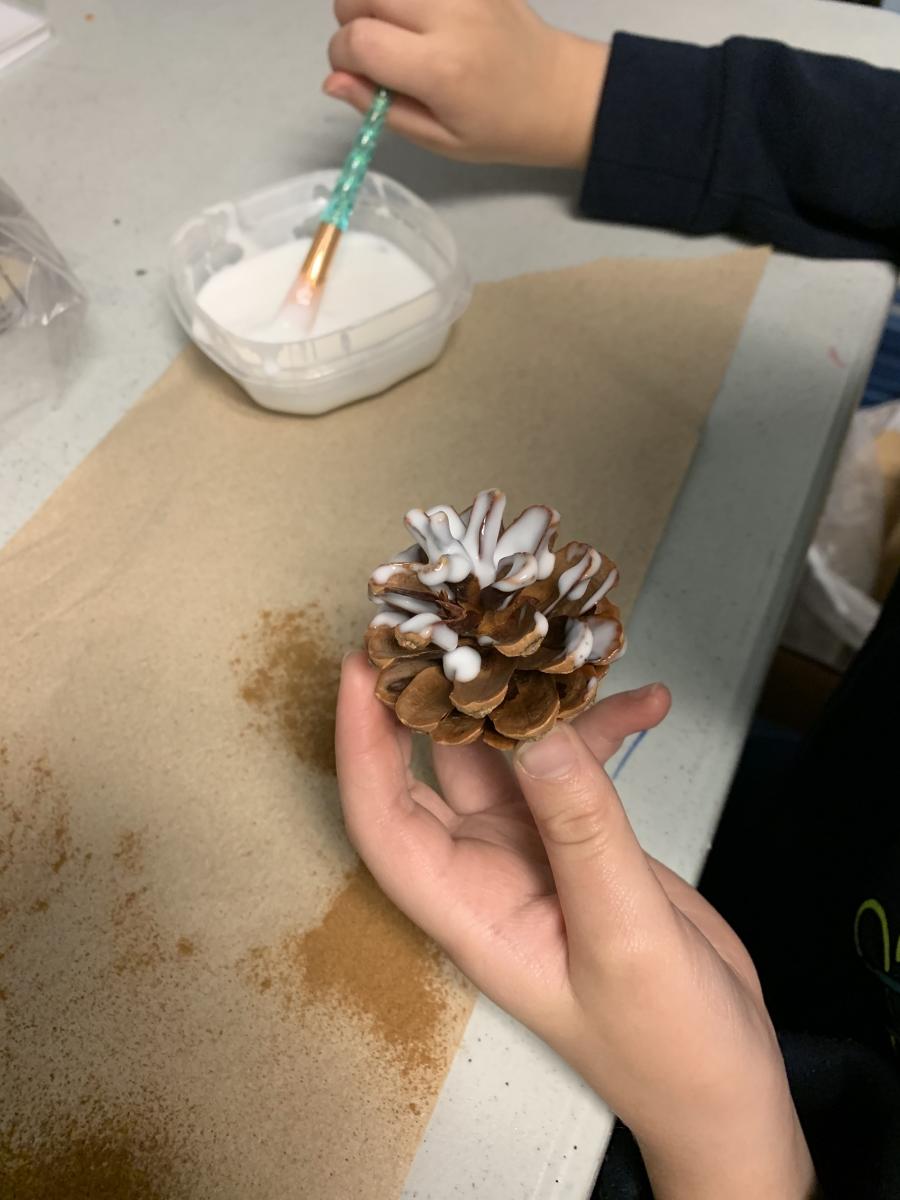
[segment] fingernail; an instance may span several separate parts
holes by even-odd
[[[536,741],[528,743],[520,747],[517,752],[517,759],[525,772],[532,777],[539,779],[558,778],[564,776],[572,767],[576,760],[575,748],[569,731],[564,727],[556,729],[546,736]]]
[[[359,651],[355,648],[352,648],[344,652],[341,663],[342,669],[347,662],[347,661]]]
[[[648,696],[658,688],[659,684],[655,682],[631,691],[630,695],[633,700],[639,700]]]

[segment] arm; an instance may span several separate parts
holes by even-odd
[[[697,234],[728,232],[799,253],[821,256],[900,258],[900,72],[881,70],[856,61],[794,50],[772,42],[737,37],[711,49],[617,33],[611,48],[551,28],[519,0],[441,0],[335,0],[340,27],[328,49],[333,69],[324,90],[363,111],[372,97],[372,78],[399,93],[388,122],[396,131],[425,147],[450,157],[586,169],[581,202],[585,214],[602,219],[660,226]]]
[[[900,72],[877,69],[853,60],[798,51],[774,42],[737,38],[708,49],[621,34],[615,37],[583,186],[582,207],[587,215],[610,220],[662,226],[697,235],[725,231],[803,254],[827,257],[900,258]]]

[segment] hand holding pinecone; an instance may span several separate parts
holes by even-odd
[[[375,570],[369,581],[369,596],[380,609],[365,634],[370,662],[381,669],[375,691],[404,724],[445,744],[465,744],[481,738],[501,750],[548,732],[558,720],[572,720],[595,700],[599,680],[625,646],[618,609],[606,597],[619,578],[615,564],[590,546],[576,541],[554,551],[559,514],[546,506],[527,507],[504,531],[502,520],[507,497],[493,490],[481,492],[462,515],[447,504],[409,512],[405,519],[416,544]]]

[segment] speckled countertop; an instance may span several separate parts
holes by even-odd
[[[251,10],[236,0],[204,0],[161,8],[131,0],[74,5],[50,2],[58,41],[0,76],[0,137],[3,177],[40,218],[86,284],[92,298],[85,359],[57,409],[0,447],[0,539],[11,537],[172,359],[184,341],[167,308],[163,287],[166,240],[182,220],[203,205],[338,159],[354,119],[317,94],[332,11],[328,0],[272,0]],[[619,785],[645,847],[691,879],[699,873],[846,423],[863,386],[894,285],[893,272],[877,264],[809,262],[778,255],[772,259],[630,628],[632,652],[617,670],[618,686],[664,677],[677,702],[666,726],[648,736],[620,771]],[[553,1055],[486,1001],[479,1001],[406,1185],[407,1200],[440,1200],[474,1195],[487,1200],[587,1196],[611,1121],[603,1106]],[[692,241],[653,231],[590,224],[572,217],[575,177],[447,164],[389,140],[377,163],[442,209],[478,279],[489,279],[611,255],[695,255],[722,251],[726,239]],[[606,37],[616,28],[712,43],[731,33],[757,34],[900,67],[900,19],[887,12],[815,0],[605,0],[543,0],[542,13],[583,33]],[[0,389],[18,388],[6,374]]]

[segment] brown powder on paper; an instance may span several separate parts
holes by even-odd
[[[154,900],[148,884],[142,881],[147,836],[144,831],[125,830],[118,835],[111,858],[84,850],[74,843],[69,798],[46,754],[27,757],[12,766],[8,744],[0,744],[0,923],[12,931],[0,941],[0,961],[36,934],[27,927],[42,920],[55,904],[103,892],[103,936],[110,939],[116,951],[111,964],[116,974],[151,972],[176,959],[193,956],[193,942],[184,935],[174,947],[164,940],[156,918]],[[11,990],[3,985],[4,997]]]
[[[148,885],[120,892],[111,912],[111,925],[117,952],[113,960],[113,968],[118,975],[142,972],[155,973],[167,960],[168,954],[163,944],[153,911]]]
[[[102,1116],[85,1129],[71,1120],[59,1122],[46,1136],[27,1141],[21,1139],[13,1126],[0,1135],[0,1195],[11,1200],[177,1200],[191,1194],[179,1185],[171,1147],[166,1137],[146,1114],[136,1114],[130,1118]]]
[[[287,745],[300,760],[324,772],[334,773],[334,715],[342,651],[328,629],[320,607],[314,603],[304,608],[288,610],[261,610],[253,633],[241,635],[239,651],[231,663],[239,678],[240,696],[259,716],[253,727],[260,732],[270,732]]]
[[[39,918],[68,885],[82,879],[92,859],[92,851],[81,851],[73,845],[69,799],[44,754],[31,755],[13,765],[8,742],[0,745],[0,926],[9,918],[19,929],[0,942],[0,961],[15,948],[21,929],[21,917]]]
[[[335,1024],[348,1019],[371,1033],[408,1078],[440,1070],[446,1058],[444,1032],[450,999],[448,965],[436,946],[391,903],[362,864],[351,873],[319,924],[306,932],[286,936],[277,947],[255,948],[242,964],[254,986],[263,994],[277,988],[291,1011],[313,1006],[321,1013],[332,1013]]]
[[[114,857],[127,872],[134,873],[140,872],[143,866],[144,846],[144,833],[128,829],[120,835]]]
[[[45,754],[33,757],[27,765],[25,780],[17,779],[15,789],[9,775],[9,747],[3,744],[0,755],[0,876],[15,865],[21,852],[30,855],[34,846],[51,876],[58,876],[69,861],[72,851],[69,807],[67,799],[57,784]]]
[[[154,910],[154,900],[148,884],[139,881],[143,874],[147,836],[144,831],[126,830],[119,835],[113,857],[114,865],[109,877],[115,884],[115,899],[110,914],[110,925],[116,950],[112,966],[118,975],[143,972],[153,973],[173,957],[171,949],[165,945]]]

